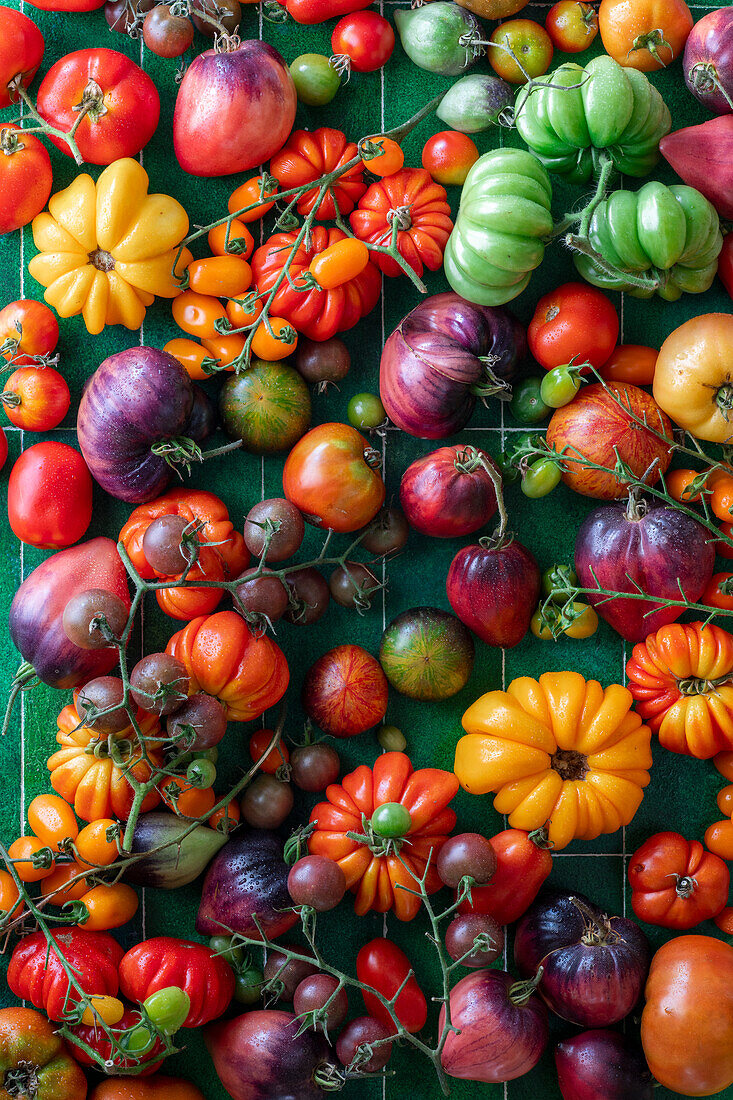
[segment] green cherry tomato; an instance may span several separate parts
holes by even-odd
[[[543,614],[539,607],[534,613],[530,621],[530,626],[532,634],[539,639],[545,641],[554,639],[554,634],[547,621],[547,614]]]
[[[234,999],[239,1003],[245,1005],[252,1005],[258,1002],[261,996],[261,989],[264,979],[263,972],[255,967],[249,967],[237,975],[235,983]]]
[[[551,596],[554,603],[563,604],[570,598],[574,589],[578,584],[578,577],[574,570],[569,566],[563,563],[555,563],[542,574],[542,591],[545,596]]]
[[[386,420],[386,411],[379,397],[370,393],[360,393],[353,396],[350,400],[347,407],[347,417],[351,425],[360,430],[368,430],[376,428]]]
[[[382,725],[377,734],[377,739],[381,747],[388,751],[404,751],[407,746],[407,742],[401,730],[397,727],[393,725]]]
[[[374,811],[371,818],[371,826],[375,834],[381,837],[389,839],[405,836],[412,824],[411,817],[408,810],[400,803],[393,802],[383,804]]]
[[[154,1025],[161,1031],[169,1035],[174,1034],[181,1027],[188,1016],[191,1004],[188,994],[178,986],[170,986],[159,990],[150,995],[142,1004],[143,1008]]]
[[[209,761],[214,764],[217,764],[219,752],[217,745],[210,748],[202,750],[198,750],[192,753],[192,759],[204,759]]]
[[[332,101],[340,87],[340,77],[337,71],[330,65],[328,56],[312,53],[299,55],[290,65],[290,72],[295,85],[298,100],[307,106],[324,106]]]
[[[540,396],[542,401],[551,408],[560,408],[570,403],[578,392],[581,384],[581,379],[577,371],[572,369],[569,365],[563,365],[550,369],[541,381],[540,390]]]
[[[514,386],[512,397],[509,407],[514,419],[519,423],[525,425],[535,425],[550,415],[551,409],[543,400],[541,396],[541,387],[544,380],[537,377],[531,377],[524,380]]]
[[[214,953],[220,956],[233,966],[239,965],[244,962],[245,955],[244,950],[233,942],[231,937],[224,935],[215,935],[209,939],[209,946]]]
[[[561,478],[561,470],[557,463],[549,459],[540,459],[531,464],[522,478],[521,489],[527,498],[536,499],[547,495],[557,486]]]
[[[186,773],[186,779],[193,787],[202,788],[210,788],[214,784],[216,777],[216,767],[209,759],[194,759],[188,766]]]
[[[120,1037],[120,1045],[125,1052],[135,1055],[142,1055],[152,1048],[155,1041],[155,1037],[152,1031],[145,1024],[141,1024]]]

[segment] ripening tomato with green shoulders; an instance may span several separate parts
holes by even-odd
[[[9,303],[0,310],[0,353],[6,361],[16,367],[33,364],[37,357],[49,356],[54,352],[59,338],[59,326],[55,313],[43,302],[32,299],[20,299]]]
[[[545,28],[533,20],[522,18],[508,20],[500,24],[491,35],[487,54],[490,65],[499,76],[511,84],[524,85],[528,78],[536,78],[547,72],[553,57],[553,43]]]
[[[14,534],[24,543],[45,549],[58,549],[70,546],[82,537],[90,524],[92,515],[92,477],[81,454],[66,443],[51,441],[36,444],[23,451],[12,467],[8,483],[8,519]]]
[[[560,0],[550,8],[545,19],[545,28],[549,35],[555,48],[563,52],[572,54],[581,52],[589,48],[598,34],[598,15],[594,6],[581,0]]]
[[[587,362],[598,370],[606,362],[616,346],[620,327],[618,315],[612,301],[597,288],[582,283],[573,282],[562,285],[540,299],[527,331],[529,351],[546,371],[565,364]]]

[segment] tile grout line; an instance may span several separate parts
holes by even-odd
[[[381,282],[380,303],[381,349],[385,343],[385,293],[386,279],[383,273]],[[380,132],[384,132],[385,124],[385,83],[384,66],[380,70]],[[385,432],[382,437],[382,472],[386,483],[387,435]],[[386,624],[386,592],[383,586],[382,591],[382,617],[383,631]],[[382,919],[382,936],[386,938],[388,933],[388,921],[386,912]],[[383,1076],[381,1090],[382,1100],[387,1100],[387,1077]],[[386,579],[386,562],[382,558],[382,581],[384,586]],[[384,0],[379,1],[379,13],[384,15]]]
[[[140,908],[141,931],[143,940],[147,938],[146,932],[147,924],[147,891],[143,885],[140,892],[141,899]],[[144,654],[145,602],[143,598],[140,605],[139,634],[140,639],[141,653]],[[139,44],[139,65],[144,71],[145,67],[145,47],[143,37],[140,33]],[[140,328],[140,347],[144,346],[144,316]],[[141,148],[138,157],[140,165],[144,168],[143,151]]]
[[[20,803],[19,807],[20,823],[20,835],[25,836],[25,783],[26,775],[25,729],[26,721],[25,692],[20,692],[20,757],[19,761],[20,779]],[[25,239],[25,228],[23,225],[20,229],[19,254],[20,261],[19,274],[19,287],[20,299],[24,299],[25,291],[25,261],[24,257]],[[24,548],[24,543],[20,541],[19,559],[21,584],[24,580],[25,561]],[[20,451],[24,451],[25,433],[21,429],[20,434]],[[25,104],[21,99],[19,113],[21,124],[25,111]],[[24,14],[25,0],[20,0],[20,11]]]

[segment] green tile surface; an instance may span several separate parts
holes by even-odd
[[[577,841],[555,859],[551,881],[581,891],[615,911],[627,910],[626,857],[650,832],[673,827],[695,838],[718,816],[714,796],[723,783],[711,764],[674,756],[656,748],[652,782],[630,828],[592,843]],[[387,719],[404,729],[414,764],[450,766],[464,708],[481,692],[507,684],[514,676],[570,667],[607,683],[623,678],[625,644],[604,624],[588,642],[541,643],[530,636],[511,652],[502,653],[478,643],[475,669],[467,687],[454,700],[423,706],[392,693]],[[65,53],[85,45],[102,45],[127,52],[154,77],[162,99],[161,122],[142,159],[154,190],[172,193],[185,204],[193,224],[206,223],[225,213],[227,195],[244,177],[196,181],[180,170],[170,147],[176,64],[153,56],[138,43],[109,33],[102,11],[78,16],[40,12],[19,0],[4,0],[34,17],[46,36],[47,48],[40,74]],[[424,539],[413,534],[404,553],[389,566],[385,597],[361,618],[336,606],[308,633],[283,624],[277,631],[293,672],[287,729],[297,734],[302,725],[298,688],[306,668],[321,653],[343,640],[357,641],[375,652],[385,622],[416,603],[448,607],[444,585],[447,567],[460,542]],[[404,120],[451,81],[415,69],[398,46],[385,72],[354,76],[326,109],[298,108],[298,126],[335,125],[354,138]],[[43,687],[25,697],[2,747],[3,779],[0,825],[6,843],[19,834],[30,798],[49,787],[45,762],[54,747],[55,716],[67,698]],[[384,337],[419,298],[406,279],[386,281],[382,304],[347,337],[354,367],[340,390],[314,396],[314,421],[343,420],[350,395],[377,388],[379,356]],[[62,323],[59,349],[73,398],[68,422],[51,434],[75,444],[74,417],[83,381],[106,355],[139,342],[159,346],[177,334],[167,302],[158,301],[148,312],[141,334],[114,327],[96,338],[88,336],[80,317]],[[571,559],[576,529],[591,505],[562,487],[545,500],[528,503],[515,486],[507,491],[512,526],[542,564]],[[237,454],[213,461],[193,473],[190,484],[219,492],[238,525],[256,498],[281,494],[282,462]],[[671,330],[696,313],[730,309],[730,300],[718,281],[704,297],[684,296],[677,304],[618,297],[623,341],[659,345]],[[193,937],[198,888],[195,884],[174,894],[145,890],[137,919],[119,937],[128,946],[145,936],[165,932]],[[347,1096],[430,1100],[441,1095],[427,1065],[402,1049],[392,1059],[394,1075],[381,1082],[349,1084]],[[289,61],[304,51],[329,53],[331,26],[301,27],[263,22],[256,7],[247,7],[241,36],[267,38]],[[346,968],[351,968],[359,945],[384,929],[381,916],[353,919],[348,902],[322,920],[325,949]],[[505,1087],[456,1082],[453,1096],[513,1100],[560,1100],[550,1051],[533,1073]],[[27,263],[34,250],[29,230],[0,238],[0,302],[41,295],[41,288],[27,275]],[[4,620],[17,585],[47,555],[19,544],[5,524],[0,524],[0,622]],[[542,293],[575,276],[568,254],[555,244],[528,289],[512,307],[526,323]],[[167,1069],[195,1079],[209,1100],[226,1100],[198,1034],[186,1034],[186,1050],[169,1061]],[[498,452],[517,426],[502,408],[480,408],[461,438]],[[684,90],[679,63],[653,78],[671,107],[675,128],[703,120],[706,113]],[[397,494],[400,476],[408,462],[432,449],[432,444],[390,431],[384,445],[388,495]],[[420,920],[406,927],[389,918],[387,931],[410,951],[425,987],[437,989],[436,971]],[[455,802],[461,828],[495,831],[502,825],[488,798],[472,798],[461,791]],[[130,509],[97,491],[90,535],[117,534]],[[176,626],[150,602],[133,644],[139,649],[142,634],[148,651],[161,648]],[[219,782],[233,778],[246,759],[249,727],[231,726]],[[341,745],[345,769],[376,757],[377,743],[367,735]],[[442,125],[431,118],[404,143],[408,164],[419,165],[423,142]],[[76,174],[72,160],[51,148],[56,191],[66,186]],[[5,485],[12,460],[39,437],[10,429],[10,457],[0,477]],[[557,184],[555,214],[582,202],[587,190]],[[0,676],[4,695],[18,657],[7,640],[0,650]],[[482,153],[502,141],[520,145],[515,135],[495,130],[476,139]],[[523,14],[542,21],[550,4],[531,3]],[[446,288],[439,272],[426,280],[432,293]],[[303,551],[310,558],[320,539],[310,530]],[[719,4],[710,2],[691,5],[696,19]],[[672,171],[661,165],[657,177],[673,183]],[[665,939],[659,930],[647,929],[655,946]],[[301,797],[296,810],[305,817],[311,804]],[[396,4],[388,0],[378,6],[389,16]],[[557,1036],[568,1032],[558,1021],[553,1029]],[[0,1004],[13,1001],[3,987]],[[677,1094],[658,1089],[660,1100]],[[449,196],[456,210],[458,189]],[[699,930],[716,934],[712,923]]]

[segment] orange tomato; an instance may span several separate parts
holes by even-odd
[[[240,820],[241,813],[238,801],[234,798],[228,805],[217,810],[208,818],[208,825],[213,829],[219,831],[225,834],[232,832],[236,827]]]
[[[19,896],[19,890],[13,878],[9,872],[4,870],[0,870],[0,912],[6,913],[11,910],[18,900]],[[26,908],[23,902],[14,911],[14,916],[18,915]]]
[[[138,895],[132,887],[120,882],[111,885],[100,884],[83,894],[80,899],[86,906],[90,917],[81,924],[86,931],[104,931],[122,926],[130,921],[137,911],[139,903]]]
[[[18,838],[9,846],[8,853],[11,860],[19,860],[15,864],[15,869],[21,881],[25,883],[39,882],[48,878],[54,874],[55,868],[54,864],[47,868],[35,867],[31,861],[31,857],[41,850],[50,847],[37,837],[32,835]]]
[[[668,494],[675,500],[682,503],[689,503],[699,501],[702,495],[700,491],[694,492],[688,488],[701,471],[686,468],[672,470],[665,476],[665,482]]]
[[[253,762],[259,762],[260,771],[273,775],[282,764],[288,764],[290,757],[289,750],[282,740],[261,760],[262,755],[273,737],[275,731],[264,728],[256,731],[249,739],[249,752]]]
[[[719,809],[725,816],[730,817],[733,812],[733,784],[730,784],[718,792],[716,801]]]
[[[274,205],[274,201],[261,201],[277,194],[278,190],[278,181],[268,174],[251,178],[235,190],[230,196],[228,203],[229,214],[236,214],[239,222],[250,223],[261,219]],[[253,207],[247,211],[246,207]]]
[[[346,237],[329,246],[313,258],[309,267],[309,271],[323,289],[334,289],[356,277],[365,269],[370,259],[369,250],[366,244],[357,238]]]
[[[251,254],[254,248],[254,238],[242,220],[236,218],[210,229],[207,239],[209,247],[214,255],[221,256],[232,254],[240,256],[246,260]],[[229,246],[227,248],[227,231]]]
[[[733,751],[726,750],[717,754],[713,759],[713,763],[715,767],[721,775],[733,784]]]
[[[240,355],[244,349],[246,342],[246,336],[236,333],[234,334],[221,335],[211,339],[203,339],[203,344],[208,353],[228,370],[233,369],[232,364]]]
[[[723,541],[715,542],[716,553],[721,557],[728,559],[733,559],[733,546],[729,545]],[[729,539],[733,539],[733,522],[722,522],[719,527],[720,532]]]
[[[251,267],[243,257],[236,255],[224,255],[195,260],[187,267],[190,288],[198,293],[218,297],[235,297],[243,295],[251,285],[252,277]]]
[[[193,340],[182,338],[175,338],[166,343],[163,350],[175,357],[182,365],[192,380],[197,381],[206,380],[212,376],[204,369],[204,365],[216,359],[207,348]]]
[[[600,369],[600,374],[604,379],[621,382],[628,382],[640,386],[647,386],[652,384],[659,350],[642,345],[622,344],[617,346]]]
[[[196,818],[207,816],[218,800],[212,788],[197,788],[192,786],[184,776],[166,776],[159,785],[161,794],[166,804],[176,813],[181,816]]]
[[[726,522],[730,522],[733,517],[733,477],[721,477],[715,484],[710,500],[711,509],[714,515],[719,519]]]
[[[93,995],[89,997],[90,1003],[84,1010],[81,1023],[88,1025],[95,1025],[101,1021],[111,1027],[116,1025],[121,1021],[125,1011],[123,1003],[118,998],[107,995]],[[85,923],[83,928],[88,929],[90,924]]]
[[[440,132],[429,138],[422,150],[421,163],[435,181],[443,185],[460,185],[464,183],[469,170],[479,157],[479,151],[472,139],[466,134],[451,130]]]
[[[90,823],[80,831],[76,840],[77,858],[80,862],[96,866],[110,866],[118,857],[118,848],[116,839],[109,840],[106,832],[117,824],[110,818],[100,818]]]
[[[232,325],[236,328],[243,328],[251,325],[261,315],[263,308],[263,302],[261,298],[256,298],[251,309],[247,308],[241,303],[235,300],[228,301],[226,305],[226,313]]]
[[[727,610],[733,610],[733,592],[729,593],[725,591],[721,591],[721,587],[725,582],[730,582],[733,577],[733,573],[720,572],[713,575],[710,580],[703,594],[701,602],[709,606]]]
[[[726,860],[733,860],[733,820],[727,818],[709,826],[704,835],[704,843],[708,850]]]
[[[172,308],[173,317],[177,325],[185,332],[191,335],[203,338],[216,338],[219,334],[214,326],[217,319],[226,319],[226,313],[223,306],[216,297],[199,294],[192,290],[188,289],[173,299]]]
[[[89,887],[85,878],[81,878],[69,885],[70,881],[83,871],[89,869],[76,862],[60,864],[53,873],[42,881],[41,892],[44,897],[52,896],[52,905],[63,906],[66,902],[78,900],[88,891]]]
[[[719,929],[729,936],[733,936],[733,906],[726,906],[717,916],[713,918],[714,922]]]
[[[272,334],[264,321],[260,322],[255,332],[251,345],[252,354],[258,358],[268,361],[275,361],[285,358],[297,347],[298,335],[287,320],[277,317],[269,317],[269,324]]]
[[[371,173],[377,176],[386,176],[391,175],[400,170],[404,164],[404,154],[399,144],[392,139],[381,135],[375,135],[366,139],[372,143],[379,143],[383,148],[382,152],[371,156],[360,149],[361,160]]]
[[[16,366],[33,364],[36,356],[51,355],[55,349],[59,339],[59,325],[55,314],[45,303],[30,299],[22,299],[9,303],[0,310],[0,345],[11,340],[15,346],[2,353],[4,359]]]
[[[599,29],[605,50],[618,64],[645,72],[656,71],[666,67],[680,55],[693,25],[691,12],[684,0],[602,0],[598,13]]]
[[[28,808],[28,822],[35,835],[46,845],[58,851],[61,843],[66,837],[76,841],[79,831],[79,827],[74,813],[70,805],[62,798],[54,794],[45,794],[34,797]]]

